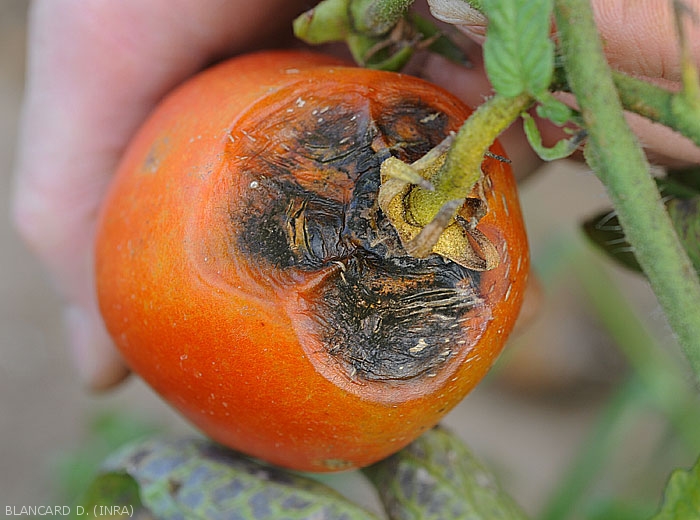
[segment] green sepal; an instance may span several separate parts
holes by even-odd
[[[414,51],[414,47],[408,42],[387,43],[384,39],[357,34],[352,34],[347,37],[346,42],[355,62],[360,66],[379,70],[398,71],[402,69],[410,59]]]
[[[356,63],[361,66],[380,70],[399,71],[405,66],[418,48],[426,48],[451,60],[460,64],[469,63],[466,55],[450,38],[445,35],[431,21],[407,10],[414,0],[400,0],[396,2],[384,0],[324,0],[299,16],[293,22],[294,33],[297,38],[312,45],[344,41],[347,45]],[[382,13],[375,16],[370,13]]]

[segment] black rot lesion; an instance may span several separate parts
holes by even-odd
[[[333,273],[307,292],[299,288],[300,305],[306,322],[303,329],[314,337],[353,379],[372,381],[404,380],[434,376],[442,365],[470,343],[465,326],[474,310],[483,306],[479,294],[480,274],[435,255],[419,260],[406,253],[394,229],[377,205],[381,164],[390,154],[411,162],[438,144],[450,130],[447,116],[431,107],[409,100],[383,110],[380,117],[374,117],[368,104],[365,111],[328,103],[321,118],[317,112],[300,126],[289,126],[286,121],[268,121],[263,131],[280,141],[269,146],[266,153],[247,152],[247,182],[257,188],[247,190],[244,199],[231,204],[232,220],[243,221],[235,246],[253,261],[290,275],[324,271]]]
[[[442,365],[459,349],[467,348],[469,340],[464,330],[470,311],[482,304],[478,295],[478,276],[469,276],[465,269],[453,263],[447,264],[437,257],[421,260],[411,259],[412,265],[400,267],[396,264],[356,254],[345,262],[334,283],[327,285],[321,298],[308,304],[329,353],[342,364],[350,377],[371,381],[406,380],[421,376],[434,377]],[[326,316],[326,320],[319,320],[316,316]]]

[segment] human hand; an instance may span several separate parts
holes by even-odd
[[[634,2],[624,2],[617,0],[593,0],[592,5],[607,57],[612,68],[671,90],[680,89],[680,53],[676,35],[671,2],[660,2],[656,0],[638,0]],[[635,114],[628,114],[628,121],[652,161],[662,165],[677,167],[700,163],[700,149],[690,140],[659,124],[655,124]],[[464,69],[435,56],[425,66],[425,77],[439,84],[451,83],[453,90],[471,105],[481,104],[486,80],[482,62],[478,54],[472,69]],[[466,22],[456,26],[475,42],[482,43],[486,32],[486,20],[478,11],[468,8],[462,0],[428,0],[434,15],[450,23],[459,18]],[[516,126],[501,140],[512,158],[526,152],[522,132]],[[700,24],[687,21],[686,37],[691,46],[692,54],[700,67]],[[565,136],[560,129],[545,122],[539,122],[544,142],[550,145]],[[700,0],[684,0],[688,10],[700,16]],[[530,160],[515,166],[516,171],[531,171],[534,158],[530,155]],[[564,101],[573,104],[571,95],[560,94]]]
[[[125,146],[137,127],[166,92],[215,59],[261,46],[280,45],[278,40],[291,36],[290,21],[303,7],[301,1],[261,0],[252,3],[232,0],[195,0],[191,1],[141,0],[36,0],[31,6],[27,83],[18,146],[13,214],[18,231],[47,268],[49,276],[66,303],[65,315],[74,357],[82,379],[91,389],[109,388],[128,373],[103,326],[97,307],[94,287],[92,250],[96,215],[104,193]]]

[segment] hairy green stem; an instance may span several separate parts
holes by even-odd
[[[586,153],[589,163],[606,186],[628,240],[634,248],[637,259],[644,271],[697,377],[700,378],[700,281],[676,233],[650,173],[650,167],[634,135],[626,123],[610,69],[605,59],[589,2],[582,0],[555,0],[555,13],[568,80],[579,105],[589,136]]]
[[[470,116],[457,133],[443,165],[432,180],[435,190],[431,191],[421,188],[416,188],[412,191],[409,203],[411,214],[418,222],[424,225],[432,221],[444,204],[450,201],[466,197],[482,175],[481,166],[485,154],[496,139],[520,114],[532,104],[533,100],[527,93],[514,97],[507,97],[496,94],[485,102]]]
[[[613,79],[617,88],[623,107],[628,110],[636,113],[651,120],[672,128],[693,141],[696,145],[700,146],[700,110],[693,106],[679,93],[675,93],[641,80],[631,77],[619,72],[612,72]]]

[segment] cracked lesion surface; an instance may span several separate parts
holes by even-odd
[[[412,258],[404,250],[394,230],[377,205],[380,163],[391,155],[411,163],[432,148],[460,124],[422,100],[409,98],[379,107],[362,92],[346,92],[341,95],[323,94],[300,94],[277,101],[264,120],[240,120],[231,134],[230,154],[243,178],[235,181],[241,190],[230,202],[229,213],[232,224],[232,246],[251,262],[278,274],[266,277],[267,283],[283,285],[322,273],[314,284],[298,284],[298,307],[304,328],[352,378],[371,381],[406,380],[419,377],[431,377],[456,351],[469,347],[465,324],[471,312],[480,307],[479,274],[434,255],[421,259]]]

